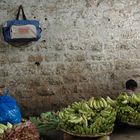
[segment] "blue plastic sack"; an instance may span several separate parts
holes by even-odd
[[[2,96],[0,96],[0,123],[7,124],[7,122],[11,123],[12,124],[16,124],[21,122],[21,115],[19,107],[18,107],[16,102],[15,99],[8,95],[9,93],[10,92],[6,89],[5,89]]]

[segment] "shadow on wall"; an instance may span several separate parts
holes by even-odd
[[[19,48],[24,46],[25,47],[29,47],[30,45],[29,44],[33,43],[30,41],[23,41],[21,42],[13,42],[7,43],[12,46],[17,47]],[[3,25],[0,25],[0,40],[1,46],[5,46],[7,44],[3,43],[6,41],[4,41],[3,32],[2,27],[3,29]]]

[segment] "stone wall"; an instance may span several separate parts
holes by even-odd
[[[3,41],[2,32],[0,32],[0,83],[5,85],[10,88],[11,95],[15,97],[24,115],[38,114],[38,113],[49,110],[54,110],[71,103],[71,102],[80,100],[84,98],[87,99],[92,96],[103,96],[110,95],[114,98],[125,86],[124,84],[127,79],[132,78],[140,82],[140,4],[140,0],[0,0],[0,23],[1,27],[8,20],[15,18],[18,6],[21,4],[23,5],[28,19],[36,19],[40,21],[43,30],[42,37],[38,42],[34,42],[27,45],[13,46],[8,44]]]

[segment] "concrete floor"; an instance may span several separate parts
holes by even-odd
[[[137,128],[124,125],[122,125],[120,126],[115,128],[114,132],[110,135],[110,140],[140,140],[140,128]],[[41,140],[63,140],[63,132],[54,130],[53,131],[49,131],[47,134],[47,136],[42,137]],[[91,138],[81,138],[75,137],[71,140],[92,140],[90,139],[94,140],[98,140],[94,138],[95,139]]]

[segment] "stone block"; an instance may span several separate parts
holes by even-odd
[[[131,61],[127,60],[123,61],[125,60],[123,59],[119,60],[116,60],[115,63],[115,70],[124,70],[127,69],[125,70],[130,69],[132,68],[131,65]]]
[[[56,74],[60,75],[68,73],[67,72],[67,65],[62,63],[63,64],[59,63],[61,64],[57,63],[56,66]]]
[[[77,83],[79,80],[79,74],[75,74],[69,73],[71,74],[63,75],[63,77],[64,83],[67,84]]]
[[[51,85],[62,85],[64,82],[62,76],[54,75],[52,76],[50,76],[46,77],[46,81]]]
[[[105,58],[104,54],[90,54],[90,59],[94,61],[98,61],[106,59]]]
[[[85,64],[84,63],[72,62],[68,64],[67,65],[67,73],[82,73],[84,70],[84,66]]]
[[[17,88],[19,89],[15,90],[15,93],[14,93],[17,97],[22,98],[31,98],[33,94],[32,95],[32,90],[30,89],[21,89]]]
[[[100,42],[95,42],[89,46],[89,50],[95,52],[102,52],[103,50],[103,44]]]
[[[67,63],[68,60],[68,62],[79,61],[85,61],[85,53],[77,52],[78,53],[72,52],[70,53],[65,53],[64,55],[64,59]]]
[[[80,43],[68,42],[67,45],[68,49],[71,50],[85,50],[86,48],[86,46],[84,42],[83,44],[79,42]]]
[[[49,63],[48,65],[48,63],[44,63],[44,64],[40,66],[40,74],[43,75],[52,75],[56,73],[56,64]]]
[[[8,71],[3,69],[0,69],[0,77],[4,77],[8,76]]]
[[[63,58],[63,54],[55,53],[48,53],[45,57],[45,61],[48,62],[62,62]]]

